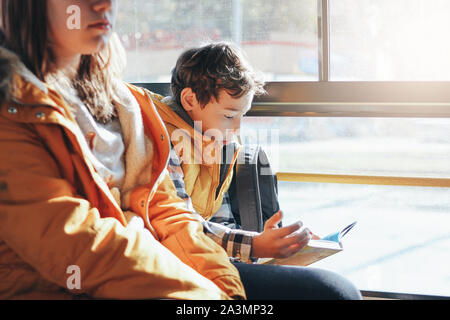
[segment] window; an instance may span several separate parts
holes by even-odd
[[[371,176],[421,177],[426,178],[450,178],[450,136],[446,133],[450,132],[450,119],[396,118],[297,117],[245,117],[242,126],[243,143],[255,143],[262,144],[270,157],[271,164],[276,172],[300,172],[314,174],[356,175]]]
[[[450,3],[446,0],[299,0],[273,1],[251,0],[158,1],[131,0],[120,9],[117,31],[128,52],[127,80],[144,85],[159,93],[167,95],[171,71],[179,54],[186,48],[210,40],[234,41],[242,47],[252,64],[266,75],[268,95],[256,99],[242,126],[243,142],[257,142],[264,146],[279,177],[279,193],[281,206],[286,214],[286,224],[300,219],[318,234],[326,234],[354,220],[359,223],[344,240],[344,251],[315,265],[344,274],[362,290],[450,296],[450,203],[450,58],[450,42],[446,41],[446,31],[450,29]]]
[[[448,17],[450,10],[450,2],[445,0],[330,0],[329,4],[330,12],[330,80],[372,80],[430,81],[450,80],[450,43],[447,39],[447,32],[450,28],[450,21]]]
[[[157,1],[139,0],[131,0],[121,4],[116,29],[128,52],[128,63],[126,79],[136,82],[170,82],[170,71],[174,66],[177,58],[183,50],[207,41],[223,40],[238,43],[242,46],[253,66],[264,72],[267,80],[318,80],[317,0],[291,0],[275,1],[253,0],[231,0],[211,1],[186,0],[182,1],[164,0]],[[280,56],[284,57],[281,61]]]
[[[448,254],[450,246],[450,201],[450,188],[387,186],[344,184],[286,182],[282,181],[279,185],[279,200],[286,215],[286,223],[297,221],[298,217],[316,233],[322,236],[331,233],[351,222],[357,220],[357,224],[343,240],[344,251],[318,262],[313,266],[334,270],[351,280],[362,290],[373,291],[450,296],[448,271],[449,259]]]
[[[353,221],[358,221],[357,226],[343,239],[344,251],[338,254],[318,262],[313,266],[331,269],[351,279],[359,288],[370,291],[387,291],[413,294],[450,295],[450,283],[448,270],[450,242],[450,140],[446,133],[450,131],[450,119],[391,118],[299,117],[245,117],[242,129],[243,143],[259,143],[266,151],[275,172],[302,173],[296,182],[296,175],[288,174],[279,175],[279,202],[285,216],[284,224],[288,224],[300,220],[318,235],[326,235]],[[324,180],[335,183],[320,183]],[[430,180],[414,179],[424,177]]]

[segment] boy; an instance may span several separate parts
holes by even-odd
[[[227,192],[232,179],[234,165],[240,146],[236,141],[235,137],[240,127],[241,118],[250,108],[253,97],[264,93],[263,84],[236,47],[226,43],[215,43],[188,50],[180,56],[172,73],[171,88],[174,96],[165,98],[156,106],[168,130],[173,147],[169,164],[169,171],[177,189],[178,196],[186,200],[192,211],[201,215],[205,233],[223,247],[231,257],[238,259],[233,263],[239,272],[248,299],[361,299],[360,292],[348,280],[332,272],[315,268],[266,265],[248,263],[259,257],[288,257],[304,247],[313,235],[307,228],[301,229],[303,223],[299,222],[280,228],[276,227],[282,218],[282,213],[278,212],[266,221],[263,232],[259,233],[240,230],[233,217]]]
[[[241,262],[251,262],[254,258],[265,257],[288,257],[304,247],[313,236],[307,228],[301,229],[303,223],[299,222],[280,228],[276,227],[283,217],[281,212],[274,214],[266,223],[262,233],[240,230],[233,217],[227,193],[232,179],[234,165],[240,147],[235,138],[240,126],[241,118],[250,108],[253,97],[264,93],[263,84],[236,47],[226,43],[214,43],[201,47],[188,50],[180,56],[172,73],[171,87],[173,96],[164,98],[161,103],[156,103],[158,111],[168,130],[173,147],[169,164],[169,171],[177,189],[178,196],[184,199],[192,210],[208,221],[202,219],[205,233],[223,247],[231,257],[238,259],[233,263],[239,272],[248,299],[361,299],[360,292],[348,280],[332,272],[315,268],[263,265]]]
[[[288,257],[306,245],[311,236],[308,229],[298,230],[302,227],[300,222],[281,228],[276,228],[282,217],[281,211],[267,221],[264,232],[260,233],[239,230],[232,213],[227,192],[232,179],[234,165],[240,146],[234,139],[239,129],[242,116],[250,109],[254,95],[265,94],[264,83],[252,69],[238,49],[227,43],[217,43],[190,50],[181,55],[172,74],[172,87],[173,96],[162,100],[168,106],[158,105],[158,111],[166,125],[174,147],[169,164],[169,170],[177,188],[179,196],[185,199],[205,219],[209,221],[207,233],[226,250],[229,256],[245,262],[262,257]]]

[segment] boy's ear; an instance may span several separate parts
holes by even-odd
[[[199,106],[199,103],[197,99],[196,95],[192,90],[191,88],[184,88],[181,92],[180,96],[180,100],[183,107],[186,111],[191,111]]]

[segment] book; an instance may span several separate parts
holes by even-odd
[[[258,259],[257,263],[260,264],[289,265],[306,266],[332,255],[343,250],[343,246],[341,241],[342,237],[348,233],[353,228],[357,221],[355,221],[337,232],[328,235],[317,240],[310,240],[307,246],[291,256],[287,258],[262,258]]]

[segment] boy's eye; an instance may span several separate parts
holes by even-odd
[[[225,115],[224,117],[228,119],[232,119],[234,117],[232,116]]]

